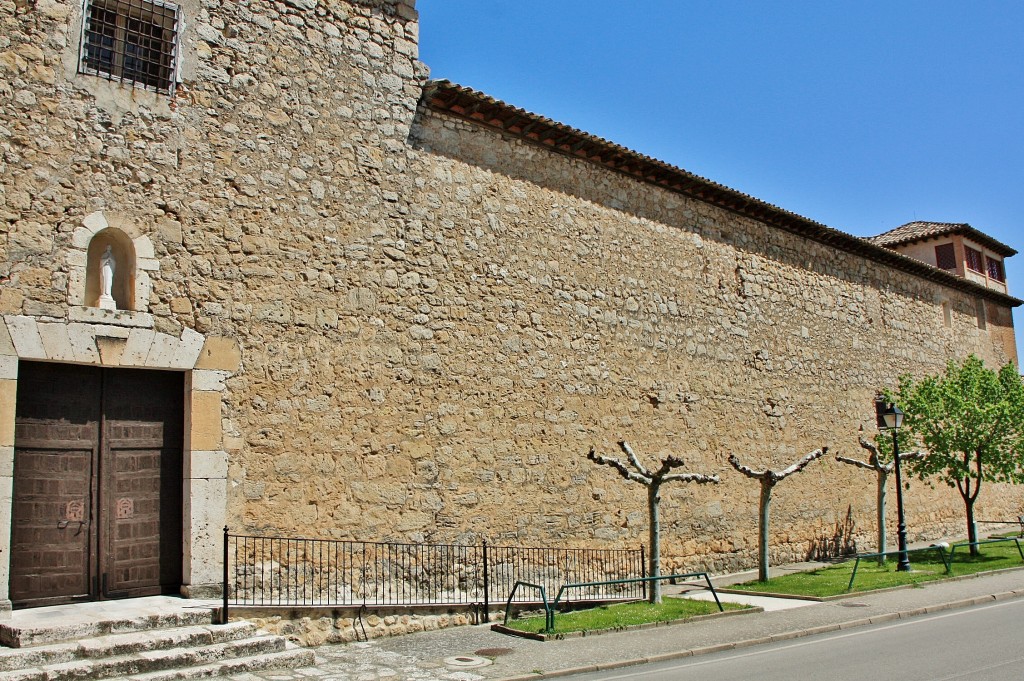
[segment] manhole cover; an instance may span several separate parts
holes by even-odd
[[[491,661],[482,657],[465,655],[450,657],[443,660],[446,665],[461,668],[472,668],[485,666],[491,664]]]
[[[512,648],[486,648],[475,651],[475,655],[491,658],[506,655],[512,652]]]

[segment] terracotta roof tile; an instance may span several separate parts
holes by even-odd
[[[871,242],[881,246],[892,247],[932,238],[956,234],[965,236],[978,243],[1005,257],[1016,255],[1016,250],[979,231],[966,223],[957,223],[914,221],[874,237],[868,238]]]

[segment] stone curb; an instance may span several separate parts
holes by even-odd
[[[928,614],[967,607],[1024,596],[1024,589],[955,601],[898,612],[857,619],[846,622],[775,634],[768,636],[639,658],[584,666],[547,672],[529,674],[502,678],[497,681],[528,681],[542,679],[558,678],[578,674],[617,669],[630,666],[674,660],[776,642],[800,638],[873,624],[878,624]]]

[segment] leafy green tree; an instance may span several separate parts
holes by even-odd
[[[904,424],[927,452],[925,457],[911,463],[911,471],[921,479],[935,478],[959,491],[965,505],[969,542],[977,542],[974,506],[984,482],[1024,482],[1024,468],[1021,457],[1024,452],[1024,383],[1015,365],[1007,364],[997,372],[986,367],[981,359],[971,354],[963,363],[949,362],[944,375],[930,376],[917,381],[908,376],[901,377],[896,400],[906,412]],[[972,555],[977,555],[977,547],[971,544]]]

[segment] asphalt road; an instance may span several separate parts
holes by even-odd
[[[572,677],[581,680],[706,681],[711,678],[717,681],[799,681],[805,679],[836,681],[863,681],[867,679],[896,679],[900,681],[948,681],[952,680],[1001,681],[1024,679],[1024,600],[1013,600],[891,623],[689,659],[634,667]]]

